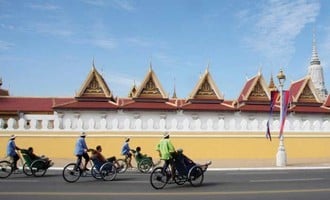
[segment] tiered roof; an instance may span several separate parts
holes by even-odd
[[[270,93],[271,89],[274,89],[273,83],[269,85],[273,88],[270,89],[262,75],[261,72],[257,72],[259,73],[255,76],[247,80],[238,98],[237,103],[237,108],[241,111],[252,112],[265,111],[269,111],[270,97]]]
[[[42,97],[24,97],[0,96],[0,115],[16,115],[20,112],[28,113],[49,114],[55,111],[70,110],[114,110],[121,109],[128,110],[173,111],[177,110],[190,111],[202,111],[219,112],[217,111],[232,112],[238,111],[245,112],[269,112],[270,100],[270,90],[277,90],[272,77],[268,85],[260,72],[255,76],[247,80],[237,100],[225,100],[222,94],[215,83],[208,68],[206,69],[189,96],[185,99],[176,98],[169,98],[162,86],[151,66],[148,71],[142,82],[138,87],[134,84],[129,97],[121,98],[114,98],[112,93],[101,74],[98,72],[93,64],[92,68],[80,89],[74,97],[66,98]],[[325,102],[321,101],[317,93],[309,76],[292,83],[289,88],[291,102],[289,106],[289,112],[310,113],[330,113],[330,97],[328,96]],[[279,111],[279,98],[277,100],[275,111]]]
[[[177,110],[177,101],[174,99],[170,100],[168,96],[162,86],[150,64],[149,70],[148,71],[140,86],[138,87],[134,86],[131,91],[131,98],[121,98],[119,104],[121,109],[136,110]]]
[[[182,102],[180,109],[184,110],[197,111],[234,111],[235,109],[232,105],[231,101],[227,102],[229,101],[224,102],[224,98],[222,94],[215,83],[208,69],[206,69],[204,73],[201,77],[186,101]]]
[[[74,98],[66,102],[52,106],[56,110],[66,109],[99,110],[106,110],[117,109],[118,107],[109,88],[101,74],[97,71],[93,63],[92,68],[83,84],[82,84],[81,88]]]

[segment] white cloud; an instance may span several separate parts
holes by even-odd
[[[135,8],[132,2],[127,0],[111,0],[113,1],[107,0],[82,0],[82,2],[83,2],[90,5],[95,6],[111,6],[118,9],[122,10],[129,11],[135,10]]]
[[[323,51],[324,49],[324,53],[322,50],[322,54],[325,55],[329,55],[330,53],[330,27],[326,27],[325,29],[326,37],[324,41],[323,40],[322,45],[321,47]],[[330,59],[326,56],[323,58],[321,58],[322,62],[321,60],[322,66],[326,69],[330,69]]]
[[[107,38],[102,38],[104,39],[98,38],[100,39],[96,39],[88,40],[88,43],[95,46],[105,49],[112,49],[116,47],[116,43],[115,40]]]
[[[11,48],[14,46],[13,44],[5,41],[0,40],[0,49],[1,51],[10,49]]]
[[[104,76],[105,80],[108,80],[109,86],[108,84],[110,91],[111,89],[115,96],[123,96],[121,97],[127,96],[134,83],[135,83],[136,87],[140,85],[140,82],[136,81],[139,79],[132,77],[131,77],[127,74],[118,73],[117,71],[115,72],[111,72],[110,74],[112,75],[108,75]]]
[[[267,58],[273,60],[278,60],[279,58],[283,60],[281,64],[286,64],[295,50],[294,45],[294,41],[301,31],[302,31],[306,24],[314,22],[320,10],[320,6],[319,2],[315,1],[308,2],[304,0],[291,1],[281,0],[272,0],[267,2],[260,7],[260,11],[255,14],[251,11],[247,12],[247,11],[242,12],[237,16],[246,16],[251,13],[251,15],[247,18],[252,25],[252,35],[246,38],[245,39],[249,47],[262,54]]]
[[[113,0],[113,2],[115,7],[123,10],[130,11],[135,10],[135,7],[134,6],[130,1],[126,0]]]
[[[105,6],[106,5],[106,1],[102,0],[83,0],[81,1],[87,4],[89,4],[95,6]]]
[[[50,23],[44,23],[32,24],[27,28],[31,30],[29,31],[34,31],[38,33],[49,35],[64,37],[67,37],[72,35],[73,33],[70,29],[66,28],[69,27],[65,24],[61,24],[55,23],[48,22]]]
[[[60,8],[59,6],[47,3],[43,3],[45,4],[30,4],[29,7],[33,9],[48,11],[54,10],[58,10]]]
[[[132,38],[127,38],[126,41],[131,44],[138,46],[145,47],[151,46],[151,42],[147,40],[135,37],[130,37]]]

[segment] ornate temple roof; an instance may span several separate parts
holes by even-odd
[[[97,99],[101,100],[102,99],[106,101],[111,100],[109,101],[114,101],[113,96],[110,90],[103,77],[96,69],[93,62],[93,64],[92,68],[83,84],[82,85],[79,91],[78,93],[77,91],[76,97],[78,100],[83,99]]]
[[[294,104],[303,103],[307,104],[305,103],[314,104],[312,103],[320,104],[322,103],[320,99],[319,98],[311,79],[308,75],[304,78],[299,80],[292,83],[291,84],[289,89],[291,97],[291,102]]]
[[[20,112],[31,113],[50,113],[60,110],[115,110],[119,109],[130,110],[170,111],[181,110],[185,111],[226,112],[234,112],[238,111],[249,112],[269,112],[270,100],[270,85],[274,90],[275,84],[271,81],[268,85],[260,72],[255,76],[247,80],[237,100],[225,100],[223,96],[212,78],[208,69],[206,69],[189,96],[185,99],[181,98],[169,98],[163,89],[156,75],[151,66],[140,86],[133,85],[130,97],[114,99],[112,93],[101,75],[93,65],[92,70],[90,71],[76,96],[67,98],[39,97],[24,97],[0,96],[0,115],[10,114],[14,115]],[[330,96],[323,102],[319,99],[309,75],[304,78],[291,83],[289,88],[291,99],[289,112],[312,113],[330,113]],[[279,112],[279,101],[277,101],[274,111]]]
[[[270,99],[270,89],[262,75],[261,72],[257,72],[259,73],[255,76],[247,80],[238,98],[237,102],[237,106],[240,111],[254,112],[263,111],[269,111]]]

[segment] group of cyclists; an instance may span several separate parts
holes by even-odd
[[[183,154],[183,150],[179,149],[175,150],[174,146],[171,141],[169,132],[164,132],[163,137],[159,142],[156,147],[156,149],[159,153],[160,159],[164,161],[163,169],[166,170],[169,166],[173,175],[174,170],[175,162],[180,162],[181,166],[196,165],[193,161]],[[97,160],[102,163],[109,162],[113,163],[115,167],[120,166],[119,165],[115,156],[107,158],[102,154],[102,145],[97,145],[95,149],[88,148],[85,140],[86,136],[86,132],[81,132],[81,133],[76,142],[74,152],[77,158],[76,166],[81,166],[83,157],[85,161],[82,166],[82,170],[88,171],[87,165],[90,160]],[[141,153],[141,147],[137,147],[135,150],[130,148],[129,144],[130,140],[130,137],[126,137],[123,145],[121,150],[121,154],[125,157],[128,167],[132,168],[133,167],[131,163],[133,154],[137,161],[143,158],[152,158],[145,155]],[[17,164],[20,157],[16,151],[22,149],[16,146],[15,140],[16,136],[12,134],[7,145],[7,154],[13,161],[12,165],[14,170],[18,169]],[[32,159],[45,159],[49,167],[54,164],[49,158],[42,156],[38,156],[33,153],[33,148],[29,147],[27,151],[31,158]],[[210,161],[202,165],[198,165],[203,168],[207,168],[211,163]],[[91,156],[89,156],[88,152],[91,152]]]

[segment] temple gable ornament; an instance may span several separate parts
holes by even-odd
[[[154,98],[159,99],[166,99],[168,98],[159,81],[157,78],[156,74],[154,72],[151,67],[150,68],[146,76],[142,82],[142,83],[137,89],[133,97],[135,99],[139,99],[139,98],[143,99],[147,98],[154,99]]]
[[[98,82],[95,77],[94,77],[90,83],[86,88],[84,92],[84,94],[98,94],[102,93],[102,94],[104,93],[103,90]]]
[[[200,88],[197,92],[196,95],[202,95],[202,96],[206,95],[211,96],[216,95],[214,91],[208,81],[205,80],[201,87]]]
[[[149,80],[146,85],[143,89],[141,93],[142,94],[147,94],[145,95],[152,94],[157,94],[161,95],[160,91],[159,90],[156,86],[152,79],[149,79]]]
[[[261,82],[257,82],[257,83],[253,89],[249,96],[249,100],[260,100],[258,101],[263,100],[268,101],[267,93],[265,91],[260,83]]]
[[[298,102],[317,102],[313,93],[311,89],[307,86],[303,89],[303,90],[299,97]]]

